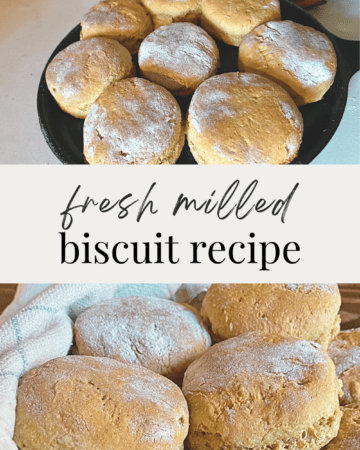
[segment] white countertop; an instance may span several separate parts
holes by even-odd
[[[36,99],[40,76],[49,57],[57,45],[70,30],[80,22],[82,16],[95,4],[97,0],[0,0],[0,96],[1,100],[0,107],[0,164],[60,164],[44,140],[38,122]],[[347,107],[339,128],[331,141],[313,163],[318,164],[356,164],[360,163],[359,138],[359,85],[360,81],[359,72],[353,77],[350,87]],[[330,0],[325,4],[312,9],[311,13],[328,29],[338,36],[348,39],[359,39],[359,0]]]

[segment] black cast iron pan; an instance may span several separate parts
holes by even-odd
[[[289,0],[280,0],[283,20],[290,20],[316,29],[326,34],[332,42],[336,51],[338,60],[338,71],[333,85],[321,101],[300,107],[304,122],[304,132],[303,141],[297,158],[291,164],[309,164],[324,148],[333,136],[341,121],[346,104],[349,82],[351,78],[359,69],[359,41],[350,41],[339,38],[330,33],[312,16]],[[45,79],[45,73],[47,66],[56,54],[79,39],[80,33],[80,25],[78,25],[60,43],[51,56],[43,72],[40,82],[37,101],[39,118],[41,129],[48,144],[53,152],[63,164],[84,164],[83,150],[83,120],[75,118],[65,113],[59,108],[47,87]],[[218,73],[237,72],[238,48],[227,45],[221,42],[217,42],[220,51],[221,61],[221,67]],[[196,164],[188,146],[186,143],[177,164]],[[191,98],[178,99],[182,110],[185,114]],[[133,58],[138,69],[136,54]]]

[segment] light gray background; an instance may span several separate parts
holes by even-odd
[[[0,143],[0,164],[60,164],[47,145],[39,128],[36,106],[37,89],[42,71],[51,53],[67,33],[80,22],[81,18],[97,1],[93,0],[0,0]],[[314,162],[316,164],[358,164],[360,159],[359,142],[359,85],[360,77],[359,72],[352,78],[346,112],[338,130],[328,145]],[[359,39],[359,0],[328,0],[327,4],[312,9],[311,13],[334,34],[347,39]]]

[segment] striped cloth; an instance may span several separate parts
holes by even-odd
[[[18,450],[12,439],[15,423],[16,394],[19,378],[29,370],[54,358],[67,355],[73,341],[72,325],[77,316],[88,307],[105,300],[137,295],[151,296],[190,303],[199,293],[205,289],[207,285],[155,284],[68,284],[48,285],[19,285],[14,301],[8,306],[0,317],[0,450]]]

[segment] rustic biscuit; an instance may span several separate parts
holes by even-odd
[[[219,341],[243,334],[250,331],[260,331],[268,333],[276,333],[317,342],[326,348],[339,331],[340,318],[338,314],[341,304],[341,298],[337,285],[321,284],[213,284],[207,292],[202,305],[201,313],[205,321],[209,323],[214,340]]]
[[[278,335],[253,332],[227,340],[213,346],[202,356],[190,365],[185,374],[183,385],[183,391],[189,405],[190,419],[190,428],[187,442],[190,450],[261,450],[270,449],[283,450],[287,449],[318,450],[337,435],[342,415],[339,404],[340,382],[336,376],[333,362],[319,344],[282,337]]]
[[[76,449],[97,450],[101,449],[116,450],[120,449],[135,450],[180,450],[188,430],[188,412],[186,402],[179,388],[169,380],[142,367],[129,365],[107,358],[99,358],[84,356],[67,356],[50,361],[32,370],[24,376],[18,389],[14,440],[20,450],[37,450],[42,449],[65,450]]]
[[[269,21],[281,20],[280,4],[279,0],[202,0],[201,7],[201,26],[211,35],[230,45],[239,46],[243,37],[259,25]]]
[[[187,22],[192,23],[196,25],[199,21],[200,17],[200,8],[201,0],[141,0],[151,14],[155,29],[156,29],[162,26],[172,24],[170,23]]]
[[[343,381],[343,395],[339,402],[343,405],[357,404],[360,409],[360,328],[350,330],[342,331],[330,345],[328,351],[329,355],[333,360],[335,364],[337,376]]]
[[[56,55],[49,65],[46,71],[46,81],[50,92],[54,97],[61,109],[75,117],[84,119],[87,115],[91,106],[106,89],[118,80],[133,76],[133,65],[130,53],[124,46],[111,39],[99,37],[95,37],[84,41],[75,42]]]
[[[340,425],[339,433],[335,439],[331,441],[328,445],[323,448],[323,450],[356,450],[360,449],[360,409],[347,408],[343,408],[343,416]]]
[[[81,39],[85,39],[96,36],[105,36],[118,41],[124,46],[133,54],[137,52],[143,39],[153,30],[151,16],[141,3],[140,0],[107,0],[97,3],[83,18],[81,24]]]
[[[139,64],[141,71],[143,77],[165,87],[175,96],[185,96],[192,95],[197,88],[201,83],[215,74],[220,65],[220,60],[219,51],[214,40],[202,29],[190,23],[176,23],[168,26],[163,26],[152,33],[142,42],[139,52]]]
[[[303,122],[301,114],[290,96],[284,89],[273,82],[256,74],[244,73],[228,73],[214,76],[202,83],[193,96],[188,113],[186,129],[190,149],[196,161],[200,164],[226,165],[245,164],[287,164],[296,158],[302,140],[303,128]]]
[[[289,21],[275,22],[267,23],[258,27],[243,38],[239,50],[239,70],[259,74],[277,83],[287,90],[298,106],[321,100],[333,83],[336,75],[337,63],[336,53],[330,40],[322,33],[312,28]]]
[[[146,297],[127,297],[106,303],[92,306],[80,315],[75,322],[74,333],[76,345],[80,354],[94,356],[104,356],[116,359],[124,363],[131,363],[143,366],[170,379],[178,384],[182,381],[184,373],[189,364],[206,351],[211,344],[211,339],[201,320],[200,314],[193,308],[167,300]]]
[[[179,157],[184,144],[185,137],[180,107],[172,95],[163,87],[140,78],[130,78],[116,83],[104,92],[92,106],[84,123],[84,151],[86,163],[100,165],[118,165],[133,165],[174,164]]]

